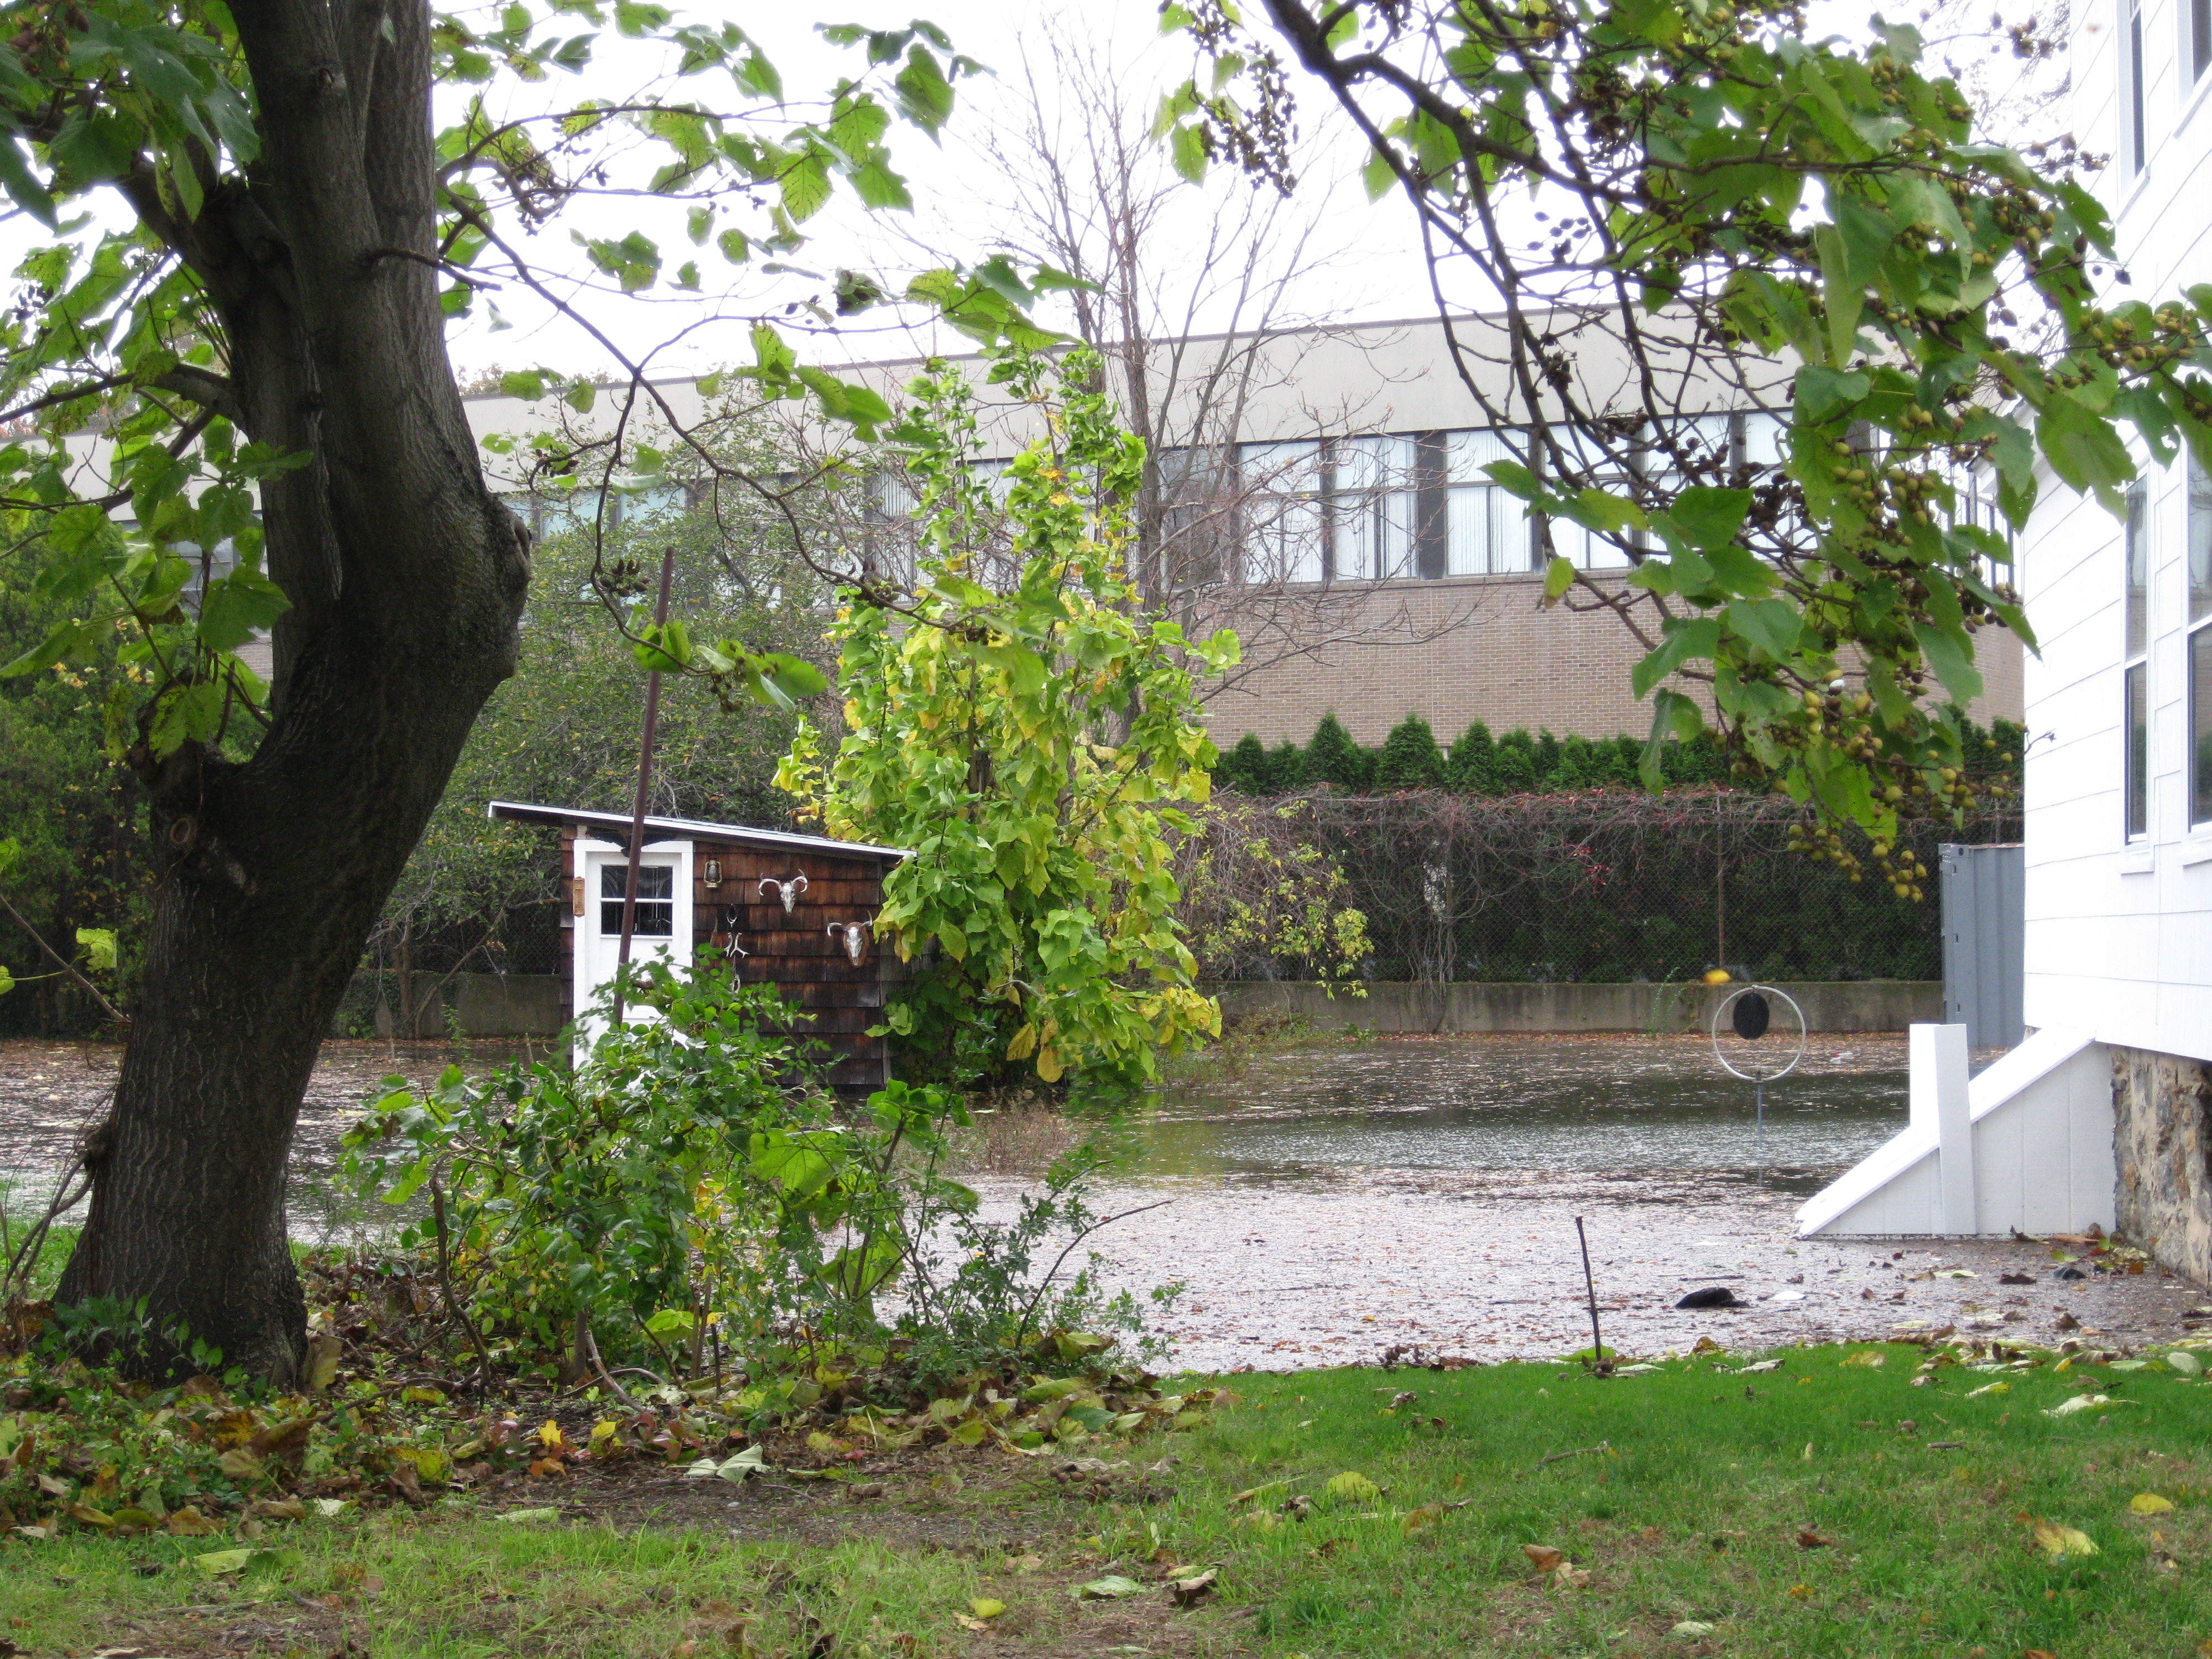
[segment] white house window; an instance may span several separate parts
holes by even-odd
[[[2184,44],[2185,59],[2191,85],[2203,79],[2212,68],[2212,0],[2184,0],[2187,37]]]
[[[632,931],[634,937],[670,937],[673,931],[673,868],[666,865],[640,865]],[[626,865],[611,862],[601,868],[600,932],[607,937],[620,933],[627,876]]]
[[[2124,836],[2131,839],[2148,834],[2148,788],[2147,653],[2148,628],[2148,559],[2144,485],[2138,481],[2128,492],[2124,527],[2126,581],[2124,648]]]
[[[2142,0],[2120,0],[2123,14],[2121,52],[2123,139],[2127,172],[2131,176],[2142,171],[2146,155],[2146,66]]]
[[[2212,479],[2192,456],[2189,469],[2187,568],[2187,641],[2190,754],[2190,818],[2192,825],[2212,821]]]

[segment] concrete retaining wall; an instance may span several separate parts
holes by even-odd
[[[1371,983],[1364,1000],[1313,983],[1241,981],[1202,988],[1221,1000],[1225,1019],[1294,1014],[1322,1026],[1353,1025],[1379,1032],[1450,1034],[1704,1030],[1726,988],[1652,984]],[[447,1008],[462,1034],[471,1036],[551,1036],[562,1024],[564,981],[559,975],[456,974],[438,990],[441,975],[420,972],[414,976],[418,1013],[415,1032],[398,1031],[397,975],[357,975],[340,1018],[340,1033],[442,1037],[448,1035]],[[1825,1032],[1903,1031],[1911,1023],[1941,1019],[1941,981],[1868,981],[1793,983],[1782,986],[1803,1008],[1810,1030]]]
[[[1364,999],[1310,982],[1239,981],[1204,987],[1220,1000],[1225,1020],[1290,1014],[1323,1026],[1354,1026],[1382,1033],[1441,1034],[1704,1031],[1729,988],[1633,983],[1370,983]],[[1939,1020],[1942,1012],[1942,981],[1868,981],[1790,983],[1781,986],[1802,1008],[1809,1030],[1821,1032],[1904,1031],[1911,1023]],[[1778,1009],[1777,1029],[1788,1030],[1787,1012]]]

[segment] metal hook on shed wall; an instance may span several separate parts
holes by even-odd
[[[773,878],[761,878],[757,891],[764,894],[770,889],[775,889],[780,896],[783,910],[787,916],[793,912],[797,898],[807,890],[809,884],[807,877],[801,872],[787,881],[778,881]]]

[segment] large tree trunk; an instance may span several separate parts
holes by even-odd
[[[270,571],[294,602],[277,629],[273,723],[251,761],[234,766],[195,746],[159,762],[143,748],[133,758],[153,792],[163,880],[112,1116],[88,1145],[91,1211],[58,1296],[144,1304],[158,1340],[140,1363],[168,1373],[191,1363],[173,1340],[179,1326],[257,1375],[290,1378],[303,1351],[305,1309],[288,1248],[283,1184],[296,1109],[372,923],[438,799],[479,708],[514,664],[515,626],[528,574],[526,535],[486,488],[445,353],[438,287],[428,8],[422,0],[233,0],[258,104],[264,149],[246,184],[219,186],[196,222],[171,218],[148,180],[125,181],[137,207],[202,277],[222,320],[230,381],[225,410],[252,439],[312,460],[262,488]]]

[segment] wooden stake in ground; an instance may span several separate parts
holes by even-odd
[[[661,674],[657,668],[649,672],[641,750],[638,781],[629,838],[624,893],[619,933],[617,981],[611,1024],[618,1027],[623,1020],[624,994],[623,978],[630,960],[637,888],[642,845],[643,824],[649,793]],[[656,629],[665,624],[675,552],[672,547],[665,550],[654,616]]]
[[[1583,1217],[1577,1216],[1575,1219],[1585,1279],[1586,1292],[1593,1335],[1591,1365],[1594,1370],[1601,1375],[1610,1373],[1612,1366],[1606,1358],[1600,1334],[1599,1316]]]

